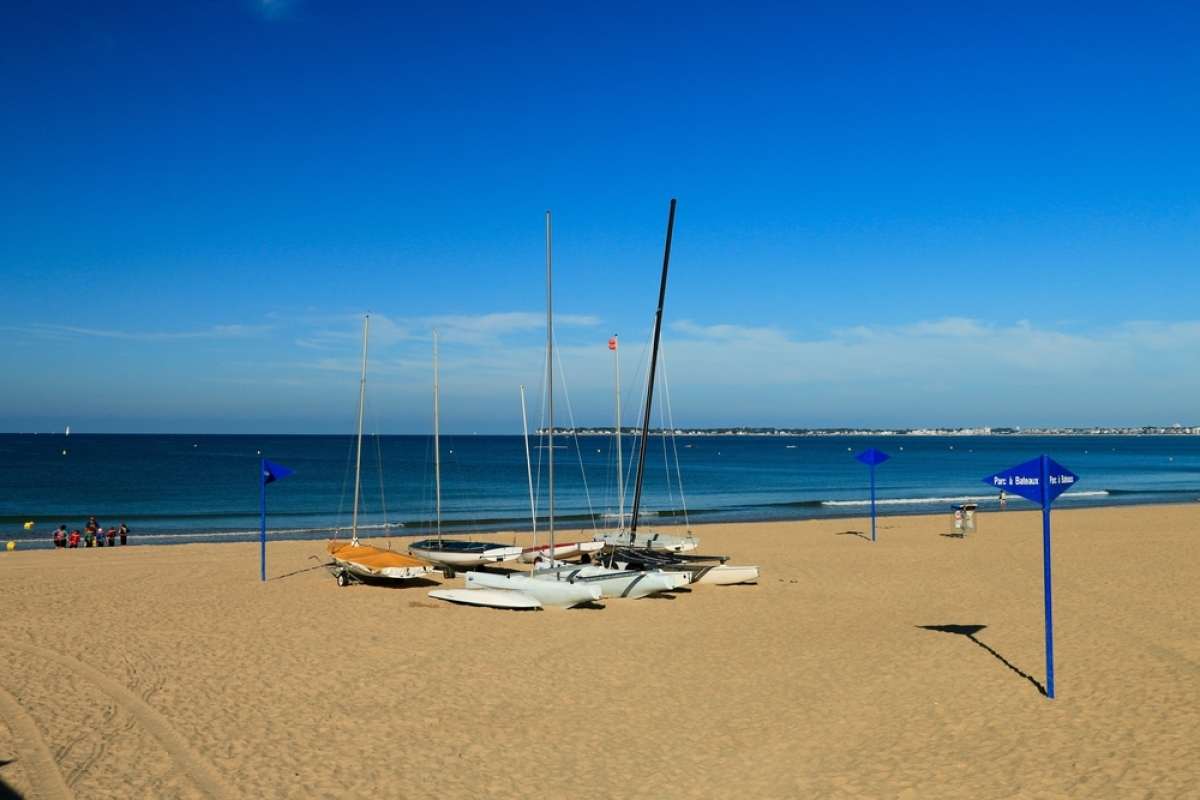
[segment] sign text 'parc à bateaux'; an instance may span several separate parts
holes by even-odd
[[[1046,493],[1043,492],[1042,479],[1042,458],[1036,458],[1029,461],[983,479],[993,487],[1025,498],[1040,505],[1047,506],[1055,499],[1078,481],[1079,477],[1051,459],[1046,458]]]

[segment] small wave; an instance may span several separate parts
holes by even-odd
[[[1173,488],[1169,489],[1119,489],[1109,490],[1107,493],[1115,497],[1134,495],[1191,495],[1196,493],[1198,489],[1192,488]]]
[[[877,499],[876,506],[921,505],[926,505],[950,503],[977,503],[987,501],[995,501],[998,496],[991,494],[986,495],[973,495],[921,498]],[[820,501],[818,505],[832,507],[868,506],[872,503],[869,499],[858,499],[854,500],[832,500]],[[1083,492],[1066,492],[1061,497],[1072,498],[1106,496],[1111,493],[1105,490]]]

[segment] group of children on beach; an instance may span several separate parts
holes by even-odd
[[[88,548],[93,547],[116,546],[118,537],[121,546],[126,546],[129,529],[122,521],[119,528],[111,527],[106,531],[98,523],[93,515],[84,528],[83,534],[77,529],[68,533],[65,524],[61,526],[53,532],[53,540],[55,548],[77,548],[81,545]]]

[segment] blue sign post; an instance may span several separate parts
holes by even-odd
[[[1050,526],[1050,509],[1052,501],[1077,482],[1079,477],[1055,462],[1046,455],[1034,459],[983,479],[985,483],[1009,493],[1016,494],[1041,505],[1043,514],[1044,582],[1047,676],[1046,693],[1051,700],[1055,697],[1054,678]]]
[[[267,484],[294,474],[294,470],[273,463],[263,459],[261,463],[261,580],[265,582],[266,578],[266,489]]]
[[[871,540],[873,543],[876,539],[875,466],[882,463],[890,458],[890,456],[874,448],[872,448],[854,457],[855,459],[870,466],[871,482]]]

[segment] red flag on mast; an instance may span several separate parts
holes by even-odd
[[[608,342],[608,346],[610,350],[617,350],[617,342],[616,338],[610,338]]]

